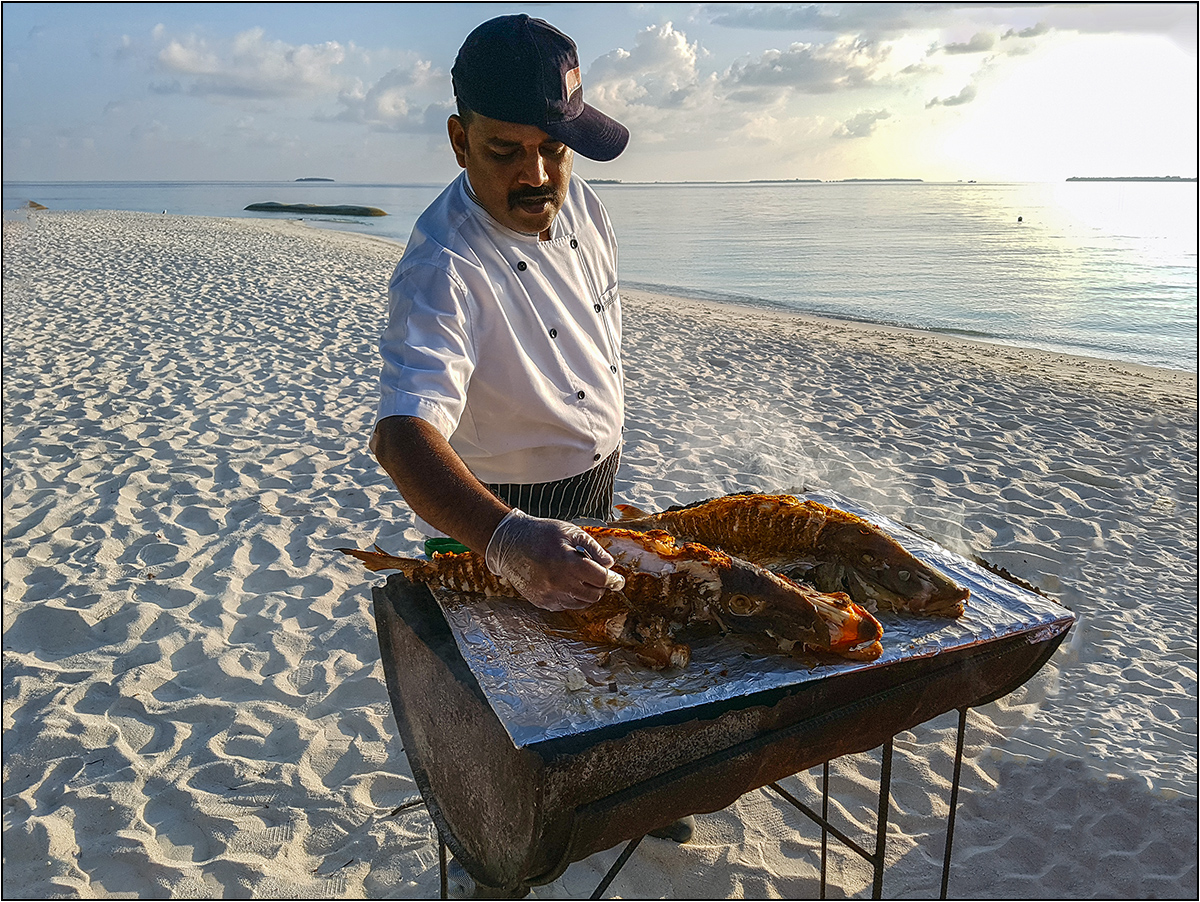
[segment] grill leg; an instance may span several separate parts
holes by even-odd
[[[821,873],[819,898],[823,901],[826,897],[827,872],[828,824],[829,790],[829,761],[823,763],[822,784],[822,825],[821,848]]]
[[[885,862],[886,834],[890,795],[890,786],[893,746],[893,739],[889,738],[883,747],[883,753],[880,783],[880,796],[875,853],[873,859],[874,868],[873,899],[881,899],[882,893]]]
[[[965,707],[959,710],[958,728],[952,786],[948,817],[946,842],[941,887],[940,899],[947,899],[949,874],[951,863],[954,830],[964,744],[964,737],[968,708]]]
[[[439,832],[438,841],[439,853],[440,893],[439,899],[443,900],[448,899],[448,882],[447,865],[446,846]]]
[[[593,900],[599,900],[625,864],[644,836],[640,836],[630,841],[590,897]]]

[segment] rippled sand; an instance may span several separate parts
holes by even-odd
[[[438,886],[436,833],[418,798],[391,716],[370,609],[371,576],[332,550],[346,544],[416,552],[412,516],[365,449],[375,407],[376,347],[396,245],[284,222],[46,211],[4,226],[3,894],[7,897],[142,895],[436,897]],[[629,411],[618,496],[642,507],[684,502],[733,491],[830,488],[1031,581],[1073,608],[1080,620],[1048,667],[1016,693],[970,715],[951,897],[1196,897],[1197,420],[1196,376],[630,292],[624,294]],[[702,816],[692,844],[646,839],[609,891],[625,897],[816,896],[820,831],[775,797],[756,791],[720,814]],[[937,894],[956,719],[950,714],[897,738],[885,895],[926,897]],[[873,834],[878,754],[835,761],[832,798],[851,833]],[[587,897],[616,854],[612,850],[575,865],[533,898]],[[833,847],[830,894],[870,895],[868,866]],[[795,793],[812,792],[817,779],[805,773],[786,782]]]

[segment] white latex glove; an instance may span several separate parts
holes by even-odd
[[[484,557],[489,570],[512,584],[524,598],[540,608],[553,611],[585,608],[599,599],[607,587],[618,591],[624,587],[624,578],[608,569],[613,563],[613,557],[584,530],[566,521],[533,517],[514,509],[499,523],[490,540]]]

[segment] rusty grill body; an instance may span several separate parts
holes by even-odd
[[[946,712],[985,704],[1014,690],[1040,669],[1062,641],[1075,617],[1064,609],[1060,618],[968,646],[783,687],[705,703],[517,747],[463,657],[444,614],[428,589],[397,574],[373,589],[375,616],[390,698],[414,777],[443,841],[472,877],[483,885],[513,892],[555,880],[571,863],[689,815],[722,810],[745,793],[839,756],[877,748],[896,734]]]

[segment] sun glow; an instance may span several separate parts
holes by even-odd
[[[1167,38],[1148,36],[1074,36],[1051,41],[1015,67],[1002,60],[981,77],[976,101],[964,106],[956,124],[947,129],[937,150],[946,163],[984,178],[1026,181],[1057,181],[1071,176],[1196,175],[1196,60]]]

